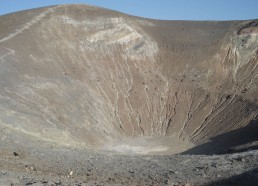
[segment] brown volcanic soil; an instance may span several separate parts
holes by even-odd
[[[249,178],[248,186],[257,182],[257,152],[253,151],[230,155],[196,156],[188,154],[205,155],[231,153],[257,149],[258,133],[258,87],[258,21],[199,22],[189,21],[162,21],[139,18],[100,8],[82,5],[64,5],[25,11],[0,17],[0,139],[1,157],[0,164],[3,171],[0,175],[3,184],[13,183],[50,185],[52,179],[60,179],[63,185],[79,183],[93,184],[152,185],[156,183],[160,185],[207,184],[235,185],[245,179]],[[171,155],[181,153],[187,155]]]

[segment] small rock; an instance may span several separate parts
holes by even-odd
[[[196,167],[196,168],[201,170],[205,168],[201,166],[198,167]]]
[[[31,181],[30,181],[25,184],[27,185],[33,185],[37,182]]]
[[[61,181],[59,180],[57,180],[53,182],[56,184],[59,185],[61,184]]]
[[[133,170],[129,170],[129,173],[134,173],[134,171]]]
[[[51,181],[47,183],[49,184],[47,185],[52,186],[56,186],[55,182]]]
[[[32,166],[31,166],[28,168],[32,171],[33,171],[37,170]]]
[[[170,182],[168,180],[164,180],[163,182],[164,184],[168,184]]]
[[[177,171],[169,171],[170,173],[175,174],[179,174],[179,172]]]
[[[211,166],[216,168],[217,167],[219,166],[215,163],[214,162]]]
[[[34,183],[30,186],[44,186],[44,184],[42,183]]]
[[[69,175],[66,177],[71,177],[73,175],[73,171],[70,171]]]
[[[217,178],[220,178],[222,176],[219,174],[218,173]]]
[[[73,171],[70,171],[69,175],[72,176],[73,175]]]

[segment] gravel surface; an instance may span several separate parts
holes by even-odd
[[[0,185],[257,185],[258,179],[258,151],[252,151],[235,154],[206,156],[202,155],[149,155],[121,154],[109,152],[62,147],[50,147],[44,145],[45,148],[29,147],[15,147],[14,144],[13,149],[5,150],[1,150],[0,164],[1,168],[0,175]]]

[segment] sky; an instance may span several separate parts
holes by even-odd
[[[258,19],[258,0],[0,0],[0,15],[2,15],[18,11],[23,10],[47,6],[61,4],[86,4],[98,6],[118,11],[132,15],[149,18],[155,19],[170,20],[237,20]]]

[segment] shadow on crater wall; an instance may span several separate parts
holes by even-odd
[[[226,133],[221,134],[210,139],[210,141],[204,144],[197,146],[182,153],[183,154],[208,155],[217,154],[223,154],[241,152],[249,150],[253,150],[258,149],[258,146],[256,142],[258,141],[258,117],[257,117],[246,126]]]

